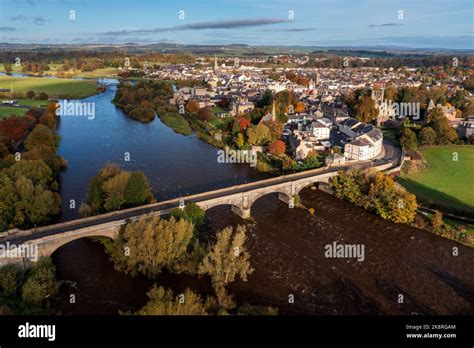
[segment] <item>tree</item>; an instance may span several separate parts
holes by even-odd
[[[195,293],[188,288],[183,293],[175,297],[171,289],[166,290],[164,287],[158,287],[154,285],[147,295],[149,299],[146,305],[136,313],[140,315],[208,315],[206,305],[199,295]]]
[[[295,111],[297,113],[301,113],[305,112],[306,106],[304,102],[299,102],[296,104]]]
[[[371,97],[367,96],[364,96],[360,98],[355,106],[355,118],[361,122],[368,123],[377,118],[378,111],[375,105],[375,101]]]
[[[428,126],[432,128],[435,132],[437,136],[437,144],[442,145],[449,144],[455,142],[458,138],[457,132],[449,125],[449,121],[444,115],[440,108],[436,107],[429,111],[428,116]]]
[[[0,204],[0,230],[17,227],[27,227],[33,224],[41,224],[50,221],[53,216],[57,215],[60,211],[60,197],[57,193],[52,191],[57,189],[57,183],[54,182],[51,169],[41,160],[22,160],[9,167],[0,171]]]
[[[131,176],[130,172],[121,171],[120,173],[104,182],[102,188],[105,194],[106,198],[105,197],[104,207],[107,211],[111,211],[119,209],[123,206],[126,200],[125,197],[125,189],[128,182]]]
[[[248,127],[249,127],[251,123],[249,119],[245,117],[238,117],[238,122],[240,130],[244,130]]]
[[[267,126],[270,132],[271,137],[271,141],[275,141],[279,139],[284,129],[284,127],[282,123],[276,120],[271,120],[263,123]]]
[[[32,99],[35,97],[35,92],[31,90],[26,93],[27,98]]]
[[[400,143],[408,149],[413,150],[417,148],[417,139],[416,135],[410,128],[406,127],[403,130],[403,134],[400,140]]]
[[[283,155],[285,152],[285,144],[283,141],[279,140],[276,141],[269,145],[268,150],[271,154],[279,156]]]
[[[178,221],[173,217],[168,220],[152,215],[147,215],[127,224],[124,229],[120,231],[119,236],[112,244],[110,248],[111,255],[118,268],[122,270],[133,274],[142,273],[150,277],[156,276],[165,268],[171,271],[179,270],[180,264],[185,261],[190,256],[188,250],[194,235],[194,228],[193,224],[183,218]],[[129,255],[124,255],[124,248],[129,251]]]
[[[200,110],[199,103],[198,101],[194,100],[189,100],[186,105],[186,110],[190,113],[195,113],[199,111]]]
[[[432,221],[432,226],[435,230],[439,230],[444,224],[443,220],[443,216],[441,212],[437,210],[436,210],[433,216]]]
[[[204,221],[205,211],[201,208],[194,202],[189,202],[191,203],[187,203],[184,209],[177,208],[172,210],[170,214],[177,220],[184,219],[196,226],[201,225]]]
[[[0,289],[6,297],[11,296],[15,294],[17,290],[17,286],[18,270],[15,265],[7,265],[0,268]]]
[[[25,302],[29,304],[38,304],[45,300],[47,297],[56,293],[58,289],[58,285],[55,280],[55,267],[50,258],[40,258],[33,266],[27,279],[22,288],[22,297]]]
[[[205,107],[197,111],[196,116],[196,117],[202,121],[207,121],[211,119],[214,115],[214,114],[211,108],[209,107]]]
[[[233,227],[228,227],[217,233],[217,241],[210,249],[208,254],[204,258],[199,268],[199,274],[207,274],[211,276],[213,286],[216,290],[224,288],[227,284],[234,281],[238,275],[242,281],[247,281],[247,276],[253,272],[252,268],[249,261],[250,256],[246,249],[244,244],[246,239],[244,227],[238,226],[234,235]]]
[[[436,140],[437,136],[434,130],[430,127],[423,127],[420,132],[419,135],[419,141],[421,145],[431,145],[436,143]]]
[[[48,100],[49,96],[44,92],[40,92],[39,96],[37,97],[41,100]]]
[[[27,149],[30,150],[34,149],[37,145],[44,145],[50,148],[55,150],[59,145],[60,141],[60,137],[51,129],[45,125],[39,124],[32,130],[26,139],[25,144]]]
[[[374,211],[378,215],[385,219],[398,223],[410,223],[415,219],[417,205],[415,196],[407,192],[402,188],[397,188],[392,178],[389,176],[379,172],[369,177],[369,188],[365,205],[366,209]]]
[[[239,149],[243,149],[245,145],[245,140],[243,135],[241,134],[243,133],[238,133],[234,141],[235,146]]]
[[[140,205],[148,203],[153,199],[153,195],[150,186],[144,173],[140,171],[136,171],[131,174],[125,187],[124,195],[125,201],[125,205],[131,207]]]
[[[270,141],[271,139],[271,134],[269,129],[266,125],[262,124],[257,125],[259,126],[252,126],[248,128],[247,129],[247,136],[250,144],[259,146],[260,145],[264,145]]]
[[[12,67],[10,63],[4,63],[3,66],[4,64],[4,69],[6,73],[10,73],[12,71]]]

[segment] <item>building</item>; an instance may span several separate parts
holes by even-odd
[[[352,160],[361,161],[368,160],[372,159],[376,157],[381,153],[383,144],[383,133],[377,128],[372,125],[366,125],[357,132],[358,135],[351,141],[344,146],[344,155],[347,160]]]
[[[344,165],[346,160],[344,156],[338,153],[335,153],[328,155],[325,160],[325,164],[328,166],[333,166]]]
[[[443,106],[440,104],[435,105],[432,99],[430,101],[427,109],[429,113],[429,111],[436,107],[440,108],[446,118],[450,121],[454,121],[456,118],[456,111],[455,107],[450,105],[444,106]]]
[[[310,129],[312,134],[316,139],[317,140],[325,140],[330,138],[330,127],[323,123],[318,120],[311,123],[311,127]]]
[[[379,89],[371,89],[371,98],[375,101],[375,106],[378,111],[377,119],[376,121],[377,125],[382,125],[390,119],[396,118],[395,111],[392,107],[389,107],[388,101],[384,101],[384,87]]]
[[[466,121],[462,123],[457,127],[457,131],[460,138],[469,140],[470,138],[474,133],[474,119],[470,119],[469,121]]]
[[[274,121],[276,120],[276,115],[275,104],[273,101],[272,108],[272,112],[267,114],[262,117],[259,123],[260,124],[265,123],[263,122]]]

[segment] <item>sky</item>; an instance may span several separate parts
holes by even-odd
[[[234,44],[300,46],[394,46],[416,48],[474,49],[474,0],[246,0],[0,0],[0,42],[12,43],[61,44],[107,43],[116,44],[133,42],[142,44],[165,43],[215,45]]]

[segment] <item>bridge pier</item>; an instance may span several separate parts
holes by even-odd
[[[288,197],[288,194],[278,193],[278,199],[280,200],[286,204],[288,204],[288,207],[291,209],[295,208],[294,207],[294,197]]]
[[[251,216],[250,212],[250,208],[237,207],[237,206],[232,205],[231,208],[232,211],[239,216],[244,219],[249,219]]]

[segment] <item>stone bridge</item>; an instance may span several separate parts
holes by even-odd
[[[27,267],[39,257],[52,255],[55,250],[68,243],[77,239],[88,237],[104,236],[112,239],[116,238],[121,227],[131,220],[135,220],[146,214],[152,214],[160,216],[169,214],[172,209],[185,207],[186,202],[194,202],[205,210],[221,205],[230,205],[233,212],[245,219],[250,217],[251,207],[256,200],[268,194],[277,193],[279,199],[288,204],[289,208],[294,208],[295,198],[304,187],[316,183],[328,183],[331,177],[336,176],[341,167],[323,171],[317,169],[303,172],[235,186],[156,203],[75,220],[48,226],[27,230],[12,230],[0,233],[0,252],[8,246],[21,246],[30,248],[34,255],[21,255],[17,257],[0,257],[0,266],[5,264],[14,263]],[[393,166],[391,162],[372,168],[376,170],[385,170]]]

